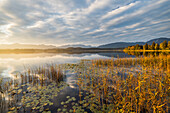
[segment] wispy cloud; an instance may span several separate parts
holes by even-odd
[[[113,42],[124,41],[145,41],[153,38],[162,37],[170,37],[170,23],[169,16],[170,18],[169,0],[104,0],[50,0],[46,1],[42,0],[0,0],[0,42],[19,43],[36,43],[61,44],[71,43],[92,44],[100,44]]]
[[[107,18],[112,17],[125,11],[131,8],[140,2],[138,1],[134,2],[136,3],[131,3],[128,5],[123,6],[109,12],[100,19],[106,19]]]

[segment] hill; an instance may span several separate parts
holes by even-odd
[[[146,42],[150,45],[153,43],[153,40],[154,42],[159,44],[166,40],[167,42],[170,41],[170,38],[156,38],[158,39],[153,39]]]
[[[74,44],[72,45],[65,45],[57,47],[58,48],[92,48],[92,46],[90,45],[86,45],[78,44]]]
[[[89,45],[78,44],[68,45],[58,46],[58,47],[51,45],[46,45],[42,44],[40,45],[24,44],[17,44],[19,43],[13,44],[0,44],[0,49],[56,49],[56,48],[60,49],[73,48],[71,49],[77,48],[81,49],[82,48],[88,49],[92,48],[91,49],[95,48],[102,49],[106,48],[107,49],[113,49],[116,48],[114,49],[118,48],[121,49],[122,47],[122,49],[127,47],[130,46],[137,45],[135,44],[144,45],[146,43],[148,43],[150,46],[154,40],[155,43],[159,43],[159,44],[166,40],[169,41],[170,41],[170,38],[155,38],[157,39],[153,39],[146,42],[118,42],[107,44],[101,45],[97,47]]]
[[[142,45],[146,43],[142,42],[115,42],[117,43],[112,43],[104,45],[101,45],[97,47],[100,48],[124,48],[130,46],[132,46],[138,44]]]
[[[170,38],[155,38],[157,39],[153,39],[146,42],[117,42],[103,45],[98,46],[98,48],[127,48],[125,47],[136,45],[136,44],[143,45],[146,43],[148,43],[150,46],[154,40],[156,42],[154,43],[159,43],[159,44],[166,40],[169,41],[170,41]]]

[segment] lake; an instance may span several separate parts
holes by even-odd
[[[0,54],[0,78],[8,79],[10,78],[12,79],[16,73],[21,72],[23,71],[25,67],[31,67],[44,65],[50,63],[58,64],[71,63],[78,63],[80,60],[85,59],[105,59],[113,57],[118,57],[118,56],[123,58],[124,57],[134,57],[133,55],[129,55],[125,53],[121,52],[115,52],[111,53],[100,53],[92,54],[88,53],[80,54],[65,54],[67,53],[59,54],[48,53],[30,54]]]
[[[130,72],[134,76],[140,73],[145,74],[143,67],[151,66],[149,62],[147,65],[143,64],[142,70],[139,62],[144,61],[146,64],[145,59],[138,60],[135,55],[140,56],[144,54],[138,53],[129,53],[129,54],[122,52],[105,52],[103,53],[92,53],[72,54],[62,53],[58,54],[50,53],[21,54],[0,54],[0,78],[3,78],[3,83],[12,80],[12,83],[14,83],[14,92],[13,90],[2,93],[2,98],[0,95],[0,113],[5,113],[9,111],[14,112],[22,113],[39,112],[49,112],[56,113],[61,111],[65,112],[70,109],[77,110],[76,112],[84,112],[80,110],[84,110],[87,112],[93,112],[94,108],[92,109],[87,107],[82,108],[81,99],[85,99],[82,101],[88,104],[92,102],[89,100],[85,102],[86,98],[91,98],[90,100],[95,96],[99,98],[102,97],[99,101],[94,101],[94,103],[101,104],[97,110],[101,109],[104,104],[108,104],[113,105],[113,100],[109,96],[117,91],[122,92],[120,88],[119,91],[114,84],[119,79],[132,79],[127,76]],[[56,64],[58,65],[69,64],[67,69],[63,68],[64,69],[64,74],[62,78],[57,82],[55,77],[61,76],[57,67],[55,71],[55,66],[49,66],[50,72],[45,66],[49,64]],[[153,62],[158,61],[153,59],[160,53],[151,53],[151,55],[156,55],[153,57],[151,57]],[[89,63],[88,60],[95,60],[97,59],[103,59],[102,61],[98,60],[95,62]],[[3,85],[4,89],[8,89],[9,82]],[[26,69],[37,69],[34,73]],[[162,62],[162,59],[168,58],[170,57],[160,57],[160,62]],[[111,103],[106,101],[108,96],[111,101]],[[114,64],[112,66],[113,60],[119,60]],[[152,68],[156,71],[154,73],[156,75],[158,68]],[[81,63],[83,59],[88,61],[85,63]],[[162,70],[164,66],[167,70],[166,63],[162,67]],[[138,84],[138,78],[137,81],[131,84]],[[128,87],[125,92],[130,91]],[[150,63],[156,65],[160,63],[158,63]],[[150,70],[149,74],[154,74]],[[161,72],[166,75],[166,71]],[[24,73],[28,77],[23,77]],[[73,69],[77,71],[68,71]],[[89,97],[89,96],[93,94],[93,97]],[[108,93],[105,88],[105,87],[107,87]],[[81,81],[86,79],[88,81]],[[111,109],[108,106],[107,109]],[[145,85],[147,88],[149,86]],[[139,98],[138,96],[134,98]],[[125,82],[122,82],[121,85]],[[118,94],[120,95],[121,93],[117,93]],[[108,80],[107,82],[104,80]],[[79,103],[81,104],[74,104]],[[94,81],[90,80],[96,80]]]

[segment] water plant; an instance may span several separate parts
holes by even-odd
[[[50,112],[51,108],[49,107],[56,103],[51,100],[58,96],[60,92],[65,89],[67,85],[64,81],[65,77],[65,72],[68,71],[68,73],[75,73],[77,78],[78,97],[71,96],[69,95],[65,96],[65,100],[63,100],[59,103],[61,107],[57,108],[55,112],[64,113],[70,112],[77,113],[83,112],[106,113],[133,112],[139,113],[146,113],[144,112],[153,113],[162,112],[169,113],[170,97],[170,55],[160,55],[156,56],[145,56],[134,58],[119,58],[105,59],[87,60],[83,60],[76,64],[65,64],[61,66],[51,65],[42,66],[38,67],[28,68],[26,72],[16,75],[22,79],[17,80],[9,81],[5,83],[0,83],[1,92],[3,92],[3,95],[8,94],[10,98],[8,103],[9,107],[8,108],[10,112],[22,112],[26,111],[35,112]],[[2,108],[7,109],[3,106],[2,101],[0,105]]]
[[[0,96],[1,97],[0,100],[2,100],[0,108],[4,111],[3,112],[7,111],[16,113],[16,112],[20,111],[21,112],[27,111],[36,112],[36,111],[43,112],[41,111],[45,112],[45,111],[49,112],[49,110],[45,109],[44,110],[44,106],[50,106],[54,104],[49,100],[52,100],[56,95],[57,97],[57,93],[64,89],[67,85],[63,82],[61,82],[65,79],[65,75],[63,70],[61,70],[60,66],[58,66],[53,64],[49,64],[45,66],[36,67],[32,68],[26,68],[26,71],[23,73],[17,73],[19,74],[15,76],[17,77],[15,78],[20,77],[19,79],[13,80],[3,83],[1,79],[0,82],[0,90],[2,94]],[[6,101],[4,100],[8,98],[8,100]]]
[[[151,56],[149,57],[144,57],[124,59],[119,58],[115,60],[111,59],[105,59],[93,60],[90,62],[82,62],[74,68],[78,75],[78,79],[77,83],[81,91],[85,91],[89,93],[83,95],[84,97],[83,99],[81,94],[80,97],[81,105],[79,102],[78,107],[82,106],[81,109],[87,109],[91,112],[137,112],[169,112],[170,76],[170,55],[165,56],[161,55],[156,57]],[[75,109],[74,108],[75,112],[80,109]],[[72,68],[73,70],[72,65],[68,65]]]

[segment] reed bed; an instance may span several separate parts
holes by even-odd
[[[97,113],[116,113],[123,112],[127,113],[131,112],[142,113],[155,113],[159,112],[164,113],[169,113],[170,91],[170,55],[165,56],[149,57],[144,57],[124,59],[119,58],[115,60],[113,59],[106,59],[92,60],[91,62],[83,61],[78,65],[69,65],[70,68],[75,70],[79,75],[77,83],[79,87],[80,94],[79,95],[80,99],[78,104],[74,104],[72,111],[76,112],[80,112],[85,111]],[[82,91],[86,91],[88,93],[83,93]]]
[[[63,70],[69,70],[69,72],[77,74],[77,88],[79,91],[78,97],[73,97],[67,96],[65,101],[60,102],[61,106],[56,112],[61,113],[73,112],[74,113],[121,113],[130,113],[128,112],[137,113],[168,113],[170,105],[170,55],[160,55],[158,56],[153,56],[133,58],[119,58],[105,59],[87,60],[83,60],[77,64],[65,64],[61,66],[57,66],[53,64],[44,66],[28,68],[26,72],[16,75],[16,80],[9,81],[5,83],[0,80],[1,101],[0,106],[1,111],[6,109],[10,112],[14,113],[23,112],[46,112],[50,113],[50,107],[54,104],[51,100],[59,94],[67,85],[66,83],[62,82],[65,78],[65,74]],[[8,96],[8,102],[3,100]]]
[[[0,81],[0,112],[5,112],[9,111],[9,113],[26,112],[35,112],[40,111],[41,113],[44,109],[44,105],[52,105],[53,103],[49,101],[56,95],[58,91],[63,89],[64,86],[65,88],[65,83],[61,82],[65,79],[65,74],[61,67],[54,64],[48,64],[44,66],[43,66],[28,68],[25,69],[26,71],[22,73],[15,74],[15,78],[16,79],[5,82],[4,83],[2,78]],[[41,100],[43,101],[38,101]]]

